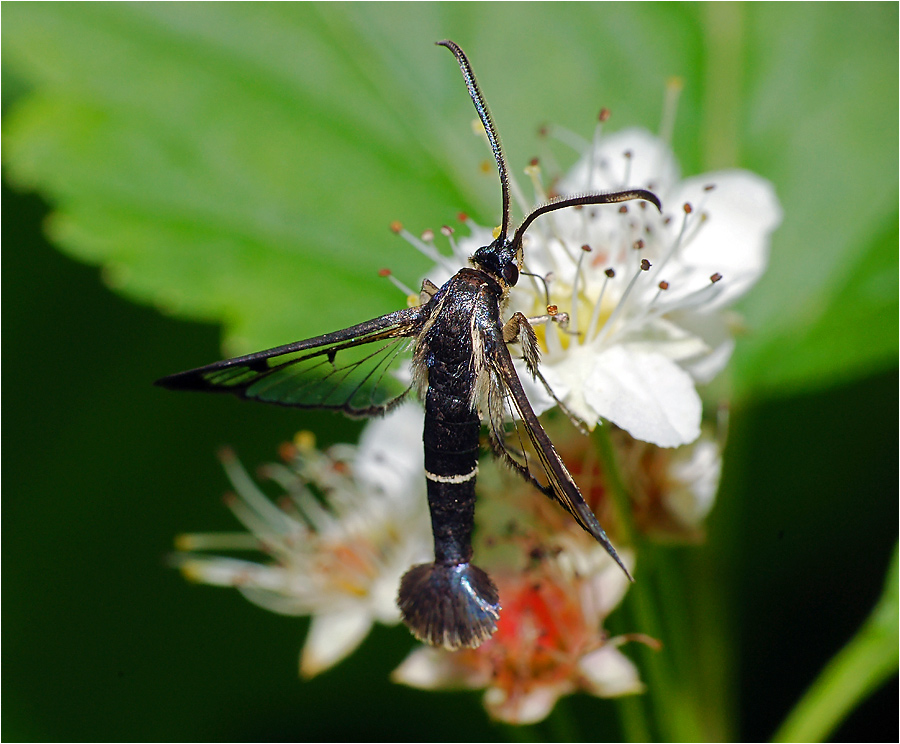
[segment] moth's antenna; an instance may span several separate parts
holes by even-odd
[[[662,208],[658,197],[653,193],[644,189],[633,189],[624,191],[601,194],[590,194],[572,197],[560,197],[538,207],[529,214],[517,229],[509,245],[517,247],[521,243],[522,237],[532,222],[538,217],[549,212],[569,207],[592,204],[608,204],[637,199],[642,199],[651,203],[661,212]]]
[[[476,79],[466,56],[460,47],[454,42],[450,40],[443,40],[435,43],[449,49],[455,56],[462,72],[471,98],[486,132],[497,164],[501,183],[502,195],[502,221],[498,238],[505,244],[510,221],[510,203],[508,170],[500,141],[487,105],[478,86]]]

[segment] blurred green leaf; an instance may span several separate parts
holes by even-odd
[[[414,14],[393,5],[116,5],[23,4],[6,8],[3,36],[5,61],[35,87],[6,121],[4,150],[11,180],[46,194],[58,207],[49,229],[57,245],[83,260],[104,266],[106,280],[115,290],[179,316],[225,323],[230,351],[278,343],[372,317],[403,302],[392,287],[374,276],[386,264],[414,285],[427,265],[385,230],[391,219],[403,219],[414,232],[446,222],[461,208],[485,223],[497,221],[497,188],[493,174],[478,175],[486,152],[467,127],[473,115],[451,60],[430,45],[451,34],[468,49],[493,107],[515,171],[533,152],[535,127],[548,120],[586,133],[600,104],[613,108],[616,125],[657,125],[665,78],[676,73],[686,81],[674,144],[688,173],[710,166],[744,165],[774,180],[785,207],[786,221],[776,238],[770,272],[743,305],[753,333],[738,350],[737,385],[741,392],[785,389],[864,373],[897,357],[895,326],[859,337],[849,321],[896,313],[896,258],[869,263],[863,287],[848,284],[866,254],[883,250],[885,217],[895,205],[897,71],[882,64],[888,50],[896,51],[896,7],[746,6],[604,6],[521,4],[476,8],[462,4],[416,5]],[[786,357],[784,342],[804,338]]]
[[[687,79],[675,144],[689,173],[730,152],[775,182],[787,212],[768,275],[743,306],[754,333],[738,351],[738,390],[772,390],[863,373],[896,358],[895,325],[859,336],[849,321],[896,314],[896,258],[871,262],[861,288],[848,284],[866,253],[883,249],[884,217],[895,204],[897,69],[883,66],[884,52],[895,47],[896,6],[855,8],[720,6],[698,13],[695,7],[546,6],[531,4],[476,9],[463,5],[417,6],[414,15],[391,5],[106,5],[26,4],[7,8],[3,33],[5,60],[35,87],[5,124],[7,172],[20,185],[43,191],[58,207],[49,229],[56,243],[80,259],[105,266],[105,280],[121,293],[179,316],[225,323],[232,351],[278,343],[375,315],[399,305],[395,290],[374,276],[383,265],[401,268],[409,284],[427,267],[385,231],[390,219],[401,218],[415,231],[442,223],[461,208],[489,223],[497,218],[495,180],[475,175],[484,152],[465,126],[471,114],[453,65],[429,45],[452,31],[476,62],[515,166],[525,161],[525,134],[547,119],[584,132],[601,102],[614,109],[618,126],[657,123],[665,77],[676,73]],[[805,339],[785,356],[784,339]]]
[[[898,67],[885,61],[898,59],[897,6],[832,6],[755,4],[747,13],[745,25],[743,159],[749,167],[772,180],[785,209],[785,221],[776,236],[769,270],[741,306],[752,333],[737,346],[735,378],[740,393],[765,392],[780,395],[849,379],[897,365],[897,143]]]
[[[472,36],[485,36],[465,6],[416,6],[415,31],[401,33],[407,12],[391,6],[257,5],[49,5],[11,8],[4,18],[4,51],[11,66],[36,87],[5,124],[8,175],[18,184],[43,191],[58,207],[49,229],[56,243],[76,257],[104,266],[107,283],[125,295],[183,317],[225,322],[233,349],[273,344],[344,325],[393,309],[403,301],[391,285],[375,277],[381,266],[401,267],[403,279],[414,284],[428,265],[387,232],[388,222],[401,217],[416,231],[448,222],[461,208],[490,223],[499,209],[496,178],[480,176],[479,163],[487,154],[467,124],[474,116],[451,57],[431,44],[445,35],[446,18],[460,17]],[[492,34],[490,40],[465,42],[486,73],[484,82],[508,138],[536,128],[546,114],[577,98],[556,90],[557,106],[545,106],[558,75],[531,52],[513,54],[514,41],[505,42],[507,65]],[[591,24],[592,9],[570,9],[558,15],[522,6],[513,24],[522,30],[546,15],[546,30],[562,36]],[[595,68],[567,59],[576,76],[565,84],[601,91],[597,76],[621,66],[625,49],[607,53],[610,63]],[[584,98],[575,109],[587,126],[600,103]],[[613,13],[627,33],[640,30],[629,14]],[[659,107],[662,85],[658,80],[649,110]],[[660,63],[660,76],[672,70],[672,59]],[[506,111],[533,113],[513,119]]]

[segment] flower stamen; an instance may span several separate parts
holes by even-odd
[[[613,268],[607,268],[604,272],[604,277],[599,296],[594,305],[587,333],[585,337],[585,343],[593,339],[596,333],[604,297],[609,281],[615,277],[615,272]]]
[[[390,227],[393,232],[398,235],[415,248],[426,257],[439,264],[446,269],[455,272],[457,268],[454,263],[447,257],[438,252],[431,242],[426,242],[416,237],[406,230],[399,221],[393,221]]]
[[[641,259],[640,266],[631,279],[618,303],[601,328],[596,338],[597,343],[602,342],[609,334],[615,322],[622,313],[630,296],[638,278],[643,272],[648,272],[652,265],[647,259]]]

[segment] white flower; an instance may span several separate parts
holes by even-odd
[[[659,196],[665,208],[662,216],[646,201],[559,210],[538,218],[526,234],[524,251],[525,271],[538,276],[522,276],[510,295],[510,309],[532,317],[545,315],[549,304],[568,314],[569,324],[546,323],[541,337],[545,348],[541,370],[557,397],[591,429],[602,419],[611,421],[638,439],[669,448],[693,442],[700,435],[701,401],[695,387],[712,379],[726,364],[734,347],[724,309],[745,293],[758,279],[766,267],[770,234],[781,221],[781,210],[771,184],[753,173],[733,169],[680,180],[677,162],[666,144],[642,129],[631,129],[597,139],[553,190],[557,196],[645,187]],[[479,247],[492,241],[491,232],[468,221],[471,235],[452,242],[454,258],[438,255],[427,234],[423,241],[404,235],[439,263],[428,277],[439,284]],[[520,369],[520,374],[538,414],[556,403]],[[533,178],[537,204],[547,200],[536,164],[525,171]],[[536,205],[522,204],[526,214]]]
[[[395,598],[400,579],[409,566],[430,558],[431,537],[425,499],[421,441],[422,413],[419,407],[408,404],[382,419],[373,420],[365,430],[358,448],[339,444],[322,453],[313,447],[310,434],[299,434],[295,446],[288,448],[288,465],[267,465],[263,474],[284,489],[277,506],[262,492],[231,453],[224,453],[223,462],[236,493],[226,501],[249,533],[182,535],[177,544],[182,551],[255,549],[264,552],[271,561],[263,563],[234,558],[181,553],[174,560],[188,578],[204,583],[235,587],[251,601],[267,609],[289,615],[312,615],[312,620],[300,662],[301,675],[312,676],[339,662],[360,644],[376,621],[390,625],[400,620]]]
[[[427,646],[413,651],[392,675],[394,680],[415,687],[432,690],[451,688],[485,689],[484,706],[493,717],[511,724],[531,724],[546,718],[560,697],[581,690],[599,697],[614,697],[643,691],[636,666],[618,649],[629,637],[608,638],[601,627],[604,619],[619,604],[629,584],[624,574],[600,546],[572,540],[569,546],[523,570],[495,574],[504,607],[494,636],[477,649],[452,652]],[[623,553],[623,558],[632,566],[631,556]]]

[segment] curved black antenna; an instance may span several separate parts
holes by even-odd
[[[518,227],[509,245],[518,247],[526,230],[536,218],[546,213],[568,207],[583,205],[616,203],[636,199],[643,199],[653,204],[660,212],[662,211],[661,202],[655,194],[645,189],[635,189],[603,194],[590,194],[571,197],[559,197],[533,210]]]
[[[503,154],[502,147],[489,110],[480,90],[466,55],[456,43],[450,40],[436,41],[436,45],[443,46],[449,49],[455,56],[462,72],[471,98],[488,137],[498,168],[502,192],[502,219],[499,236],[500,241],[505,243],[510,221],[510,202],[508,168]]]

